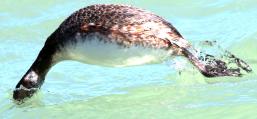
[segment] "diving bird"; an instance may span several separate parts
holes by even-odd
[[[64,60],[73,60],[95,65],[115,67],[122,67],[162,62],[172,56],[185,56],[205,77],[228,76],[241,76],[240,68],[250,73],[251,70],[249,66],[243,61],[231,54],[230,57],[236,63],[239,68],[234,69],[226,66],[226,63],[221,60],[214,58],[212,60],[208,54],[204,60],[198,55],[198,51],[185,39],[181,35],[172,24],[151,12],[130,6],[124,5],[115,5],[111,4],[107,5],[103,4],[98,4],[85,7],[73,13],[64,21],[60,25],[47,39],[43,47],[32,65],[18,83],[13,93],[13,99],[20,101],[27,97],[31,97],[41,87],[48,72],[54,65]],[[207,63],[205,59],[211,59]]]

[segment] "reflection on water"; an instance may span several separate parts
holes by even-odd
[[[0,49],[0,65],[2,69],[0,73],[0,118],[6,119],[27,118],[110,118],[126,118],[130,119],[139,118],[152,118],[156,119],[179,118],[234,118],[257,118],[255,113],[257,110],[257,88],[256,73],[257,67],[256,48],[257,38],[256,22],[257,16],[256,1],[229,0],[203,1],[205,0],[195,1],[129,1],[105,0],[104,3],[118,3],[129,4],[150,10],[171,22],[181,33],[184,37],[197,46],[198,42],[207,40],[214,41],[223,48],[230,51],[237,56],[248,62],[254,72],[240,77],[204,78],[186,59],[179,57],[171,58],[171,60],[161,64],[149,65],[124,68],[110,68],[88,65],[69,61],[58,64],[50,71],[43,86],[41,91],[35,96],[22,105],[17,105],[12,99],[12,91],[16,84],[29,67],[42,47],[45,40],[69,14],[82,7],[99,2],[100,1],[84,1],[80,0],[76,1],[61,0],[53,1],[34,1],[28,0],[19,2],[11,1],[2,1],[0,9]],[[180,68],[173,65],[176,60],[183,63],[184,67]]]

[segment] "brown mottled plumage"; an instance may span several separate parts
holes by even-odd
[[[130,47],[132,45],[141,45],[145,47],[162,48],[166,48],[170,47],[171,42],[170,44],[169,40],[178,40],[182,38],[179,32],[169,23],[160,17],[150,12],[137,8],[129,6],[121,5],[92,5],[79,10],[74,13],[63,22],[57,30],[59,34],[52,34],[64,37],[73,37],[78,31],[84,35],[94,32],[98,32],[107,36],[113,41],[109,42],[116,42],[126,47]],[[167,35],[164,37],[157,37],[159,33]]]
[[[198,58],[196,50],[191,46],[171,24],[160,17],[150,12],[134,7],[123,5],[92,5],[77,11],[67,18],[59,27],[56,31],[49,36],[44,46],[40,52],[37,58],[30,68],[22,78],[17,85],[13,95],[13,98],[17,100],[22,100],[27,97],[31,97],[41,86],[47,73],[52,66],[63,60],[73,60],[82,61],[86,63],[105,66],[129,66],[150,63],[154,63],[162,61],[171,55],[182,55],[189,59],[199,70],[204,75],[208,77],[221,76],[241,76],[240,70],[227,68],[226,63],[220,60],[212,59],[208,61],[209,63],[205,64]],[[237,61],[238,66],[247,71],[251,71],[248,65],[244,62],[233,56],[232,59]]]

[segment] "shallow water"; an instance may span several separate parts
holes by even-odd
[[[59,0],[47,2],[43,0],[39,1],[25,0],[16,1],[12,0],[2,0],[0,7],[0,76],[0,119],[7,119],[48,118],[85,118],[94,119],[98,118],[123,119],[167,119],[172,118],[183,119],[216,118],[233,119],[241,118],[248,119],[256,119],[257,105],[257,55],[257,28],[256,30],[257,12],[256,1],[252,0],[198,0],[197,2],[192,0],[168,1],[152,1],[106,0],[101,1],[101,3],[118,3],[129,4],[149,10],[163,17],[172,23],[180,32],[184,37],[194,44],[206,40],[216,40],[219,45],[235,54],[248,62],[253,69],[253,73],[248,74],[241,77],[205,78],[184,59],[179,57],[163,63],[159,64],[122,68],[109,68],[83,64],[76,62],[68,61],[57,64],[49,73],[43,86],[39,93],[22,105],[17,105],[12,99],[12,92],[16,84],[32,63],[43,45],[45,40],[58,26],[66,17],[79,8],[100,2],[78,0],[74,1],[66,0]],[[178,68],[174,66],[174,61],[181,62],[187,68]]]

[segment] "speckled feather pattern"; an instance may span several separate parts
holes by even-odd
[[[54,41],[50,41],[53,37],[57,40],[66,40],[64,39],[75,37],[75,35],[79,33],[80,35],[85,36],[91,33],[97,32],[104,35],[108,38],[106,42],[112,42],[116,43],[125,47],[129,47],[134,45],[144,46],[142,47],[161,48],[166,49],[172,46],[170,41],[174,40],[178,40],[182,38],[178,31],[169,23],[160,17],[142,9],[136,8],[131,6],[121,5],[93,5],[86,7],[79,10],[74,13],[64,21],[53,35],[55,36],[50,36],[49,43]]]
[[[237,66],[234,68],[228,68],[227,63],[221,60],[211,57],[207,57],[212,55],[204,54],[209,60],[202,61],[198,56],[196,51],[179,33],[171,24],[160,17],[144,10],[124,5],[91,5],[75,12],[62,23],[47,39],[44,46],[40,52],[37,58],[29,69],[18,83],[13,93],[13,99],[20,101],[31,96],[40,88],[44,81],[46,75],[53,65],[63,60],[75,60],[90,64],[105,66],[114,66],[118,67],[125,66],[132,66],[150,63],[156,63],[164,60],[173,54],[178,55],[184,55],[193,65],[197,67],[200,72],[206,77],[229,76],[241,76],[240,68],[250,73],[252,70],[247,63],[230,53],[225,53],[228,55],[225,57],[230,59],[229,63],[233,63]]]

